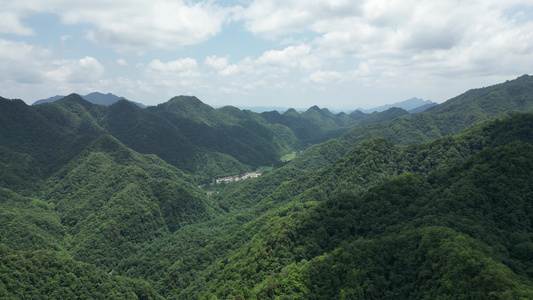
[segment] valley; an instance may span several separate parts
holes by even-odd
[[[75,93],[30,107],[21,100],[0,98],[0,299],[71,299],[82,298],[107,299],[533,299],[533,76],[525,75],[496,85],[469,90],[438,105],[427,105],[422,110],[384,107],[382,111],[339,113],[315,106],[301,112],[295,110],[258,112],[229,106],[213,108],[194,96],[177,96],[160,105],[146,107],[115,97],[112,104],[95,104]]]

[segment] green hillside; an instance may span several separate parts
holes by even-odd
[[[393,119],[387,122],[376,122],[356,127],[341,136],[310,148],[292,162],[295,167],[303,169],[317,169],[333,162],[345,154],[353,147],[367,140],[379,137],[383,137],[397,145],[406,145],[426,142],[441,137],[458,133],[467,129],[474,124],[511,110],[518,111],[529,111],[533,109],[533,76],[524,75],[516,79],[500,84],[470,91],[431,108],[424,112]]]
[[[433,172],[426,176],[405,174],[358,194],[340,194],[315,203],[312,199],[280,209],[278,216],[273,218],[243,247],[230,256],[214,278],[204,296],[212,294],[222,297],[239,294],[247,298],[267,298],[284,297],[302,299],[323,299],[336,298],[364,299],[449,298],[491,298],[528,299],[533,297],[531,256],[533,252],[531,224],[533,209],[531,201],[533,195],[530,188],[533,146],[517,142],[502,147],[488,148],[469,158],[464,163],[441,172]]]
[[[375,114],[335,114],[315,106],[300,114],[296,111],[257,113],[232,107],[212,108],[194,97],[179,96],[155,107],[144,109],[123,100],[109,106],[95,105],[74,94],[52,103],[28,106],[23,101],[0,98],[0,299],[486,299],[533,299],[533,79],[528,75],[495,86],[473,90],[417,115],[395,108]],[[199,186],[215,177],[246,172],[264,164],[275,168],[258,178],[211,186],[213,193],[209,195]],[[279,161],[283,154],[304,152],[284,165]],[[307,144],[335,137],[306,149]]]
[[[344,113],[333,114],[327,109],[314,106],[302,113],[298,113],[295,109],[290,109],[282,114],[276,111],[261,113],[261,117],[273,124],[280,124],[290,128],[302,143],[307,144],[314,144],[323,142],[329,139],[338,137],[347,131],[351,128],[371,123],[388,121],[410,113],[400,108],[392,108],[382,112],[375,112],[371,114],[366,114],[359,111],[354,111],[348,115]]]
[[[504,121],[493,122],[457,138],[446,138],[415,147],[397,147],[383,140],[377,140],[360,146],[338,163],[284,184],[271,192],[250,211],[236,215],[235,220],[251,218],[237,237],[228,234],[224,237],[245,243],[236,250],[227,250],[227,256],[206,270],[205,278],[212,278],[213,282],[202,282],[195,286],[188,286],[180,295],[185,297],[242,295],[246,298],[292,297],[306,299],[341,298],[343,288],[348,298],[406,298],[411,294],[423,298],[441,295],[457,296],[464,293],[467,298],[485,298],[500,292],[512,297],[531,297],[531,267],[527,248],[532,238],[531,165],[533,115],[520,115]],[[461,277],[463,263],[470,260],[478,266]],[[456,265],[448,265],[442,261],[457,254]],[[516,251],[524,251],[524,257],[511,253],[517,243],[524,243]],[[477,284],[484,287],[494,286],[497,291],[472,289]],[[423,269],[440,263],[438,271]],[[522,128],[515,135],[505,128]],[[256,235],[247,234],[249,228],[255,228]],[[486,133],[485,137],[474,138],[480,131]],[[356,271],[350,281],[344,276]],[[430,154],[449,153],[441,158]],[[509,240],[513,233],[520,242]],[[421,239],[428,239],[427,244],[419,245]],[[450,285],[438,286],[446,279]],[[523,139],[527,144],[520,142],[506,143]],[[468,202],[472,195],[480,195]],[[506,178],[497,178],[501,172]],[[361,183],[356,174],[364,178]],[[419,274],[428,274],[418,279]],[[201,288],[207,284],[209,289]]]
[[[147,154],[155,154],[167,162],[201,179],[207,180],[218,176],[242,173],[250,169],[245,164],[228,155],[215,151],[218,149],[204,148],[192,142],[174,125],[165,118],[142,109],[133,103],[125,100],[121,100],[109,106],[91,104],[77,95],[73,94],[52,103],[48,103],[26,108],[36,111],[54,125],[58,130],[77,135],[87,136],[85,135],[96,136],[110,134],[131,148],[139,152]]]
[[[233,107],[226,107],[215,109],[203,103],[195,97],[179,96],[155,107],[150,107],[146,109],[167,119],[183,133],[189,141],[206,149],[211,149],[215,151],[229,155],[241,162],[256,168],[262,165],[271,165],[279,160],[283,155],[302,148],[301,143],[290,129],[278,124],[270,124],[257,114],[250,111],[242,111]]]
[[[96,268],[92,265],[82,263],[61,257],[57,253],[48,251],[15,251],[0,245],[0,298],[12,300],[25,299],[148,299],[164,299],[147,283],[122,277],[112,276],[105,272]]]

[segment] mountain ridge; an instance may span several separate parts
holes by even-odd
[[[377,107],[368,109],[363,109],[361,108],[355,109],[365,113],[381,112],[391,108],[396,107],[401,108],[407,111],[418,109],[423,111],[423,107],[430,107],[434,106],[438,104],[430,100],[424,100],[420,98],[414,97],[409,99],[398,102]]]
[[[81,295],[94,298],[189,299],[387,299],[432,298],[533,299],[533,173],[533,77],[523,76],[491,87],[470,90],[424,112],[413,114],[399,107],[380,112],[342,114],[314,106],[302,113],[296,111],[256,113],[229,106],[214,109],[194,97],[177,97],[165,105],[143,109],[123,99],[109,106],[92,104],[75,93],[55,102],[29,106],[21,100],[0,99],[0,298],[75,298]],[[211,174],[249,169],[255,165],[242,163],[246,160],[271,162],[270,169],[260,177],[228,184],[209,184]],[[295,159],[280,164],[279,155],[291,152]]]
[[[99,92],[93,92],[88,94],[81,97],[91,103],[109,106],[118,101],[126,98],[117,96],[111,93],[104,94]],[[45,99],[41,99],[34,102],[31,106],[39,105],[45,103],[49,103],[54,102],[68,96],[63,96],[57,95]],[[146,105],[137,102],[131,101],[141,108],[147,107]]]

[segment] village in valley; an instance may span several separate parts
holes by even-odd
[[[248,179],[251,178],[256,178],[261,176],[262,175],[259,171],[255,171],[255,172],[246,173],[243,175],[228,176],[228,177],[217,178],[215,181],[217,184],[222,183],[228,183],[235,182]]]
[[[203,186],[204,187],[201,186],[204,190],[208,196],[210,196],[217,192],[216,184],[226,184],[244,180],[252,178],[257,178],[261,176],[262,174],[261,170],[256,170],[258,171],[250,172],[240,175],[236,175],[224,177],[213,179],[213,180],[212,184]]]

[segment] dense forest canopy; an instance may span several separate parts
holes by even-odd
[[[526,75],[491,87],[472,90],[417,114],[396,107],[369,114],[358,112],[334,114],[327,109],[314,106],[303,112],[294,111],[257,113],[228,106],[215,109],[190,96],[177,96],[165,103],[146,109],[120,98],[109,106],[94,104],[75,94],[51,102],[28,107],[23,101],[0,98],[0,298],[9,299],[401,299],[533,299],[533,77]],[[215,178],[258,170],[266,170],[260,177],[226,184],[213,184]]]

